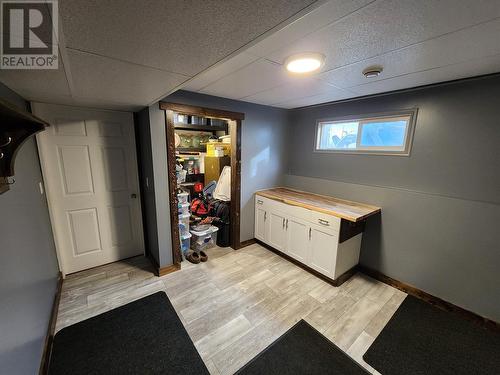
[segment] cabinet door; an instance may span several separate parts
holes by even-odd
[[[334,277],[335,262],[337,256],[338,238],[338,234],[326,231],[321,226],[311,225],[309,234],[310,242],[310,255],[308,265],[312,268],[323,274],[332,278]]]
[[[267,235],[266,237],[267,231],[266,229],[267,225],[267,212],[264,208],[257,205],[256,204],[255,215],[255,238],[262,241],[266,243],[268,242]]]
[[[285,251],[286,240],[285,221],[285,215],[277,211],[272,210],[268,213],[270,223],[269,226],[268,244],[276,249],[280,251]]]
[[[309,236],[309,223],[303,220],[291,217],[286,219],[285,226],[286,231],[287,235],[287,244],[286,251],[290,256],[303,263],[306,264],[308,259],[310,245]]]

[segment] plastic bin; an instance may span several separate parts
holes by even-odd
[[[187,172],[186,170],[180,170],[182,171],[177,171],[176,174],[177,180],[177,184],[179,184],[185,182],[186,178]]]
[[[178,211],[179,215],[185,215],[190,213],[190,204],[188,203],[178,203]]]
[[[189,234],[189,224],[190,214],[186,214],[182,215],[183,214],[179,215],[179,232],[181,236],[183,236]]]
[[[183,193],[178,193],[177,196],[178,200],[178,204],[181,204],[188,203],[189,195],[189,193],[187,192],[181,192]]]
[[[217,234],[218,228],[214,226],[212,226],[206,230],[201,232],[191,231],[192,236],[191,245],[191,249],[196,251],[205,250],[214,247],[216,243]]]
[[[180,242],[181,247],[181,251],[182,253],[186,253],[190,248],[190,243],[192,235],[189,233],[188,233],[183,236],[181,234],[181,244]]]

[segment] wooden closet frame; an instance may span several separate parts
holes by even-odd
[[[242,113],[194,106],[177,103],[165,102],[160,102],[160,109],[165,111],[168,176],[171,228],[171,233],[173,264],[179,268],[182,257],[180,248],[178,222],[178,205],[176,190],[177,181],[176,174],[176,168],[174,126],[174,112],[197,116],[221,118],[228,120],[229,132],[231,136],[231,182],[230,225],[231,247],[236,250],[242,247],[240,240],[240,216],[241,194],[241,128],[245,115]]]

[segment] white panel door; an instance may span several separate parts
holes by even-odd
[[[286,231],[287,235],[287,245],[286,250],[289,255],[302,263],[306,264],[308,258],[310,245],[309,236],[309,223],[303,220],[291,217],[286,219],[285,226]]]
[[[337,256],[338,236],[336,232],[327,231],[323,227],[313,224],[310,228],[309,236],[310,240],[310,257],[307,265],[321,273],[332,278],[334,277],[334,269]]]
[[[279,212],[271,210],[268,214],[270,222],[269,225],[268,244],[278,250],[285,252],[286,246],[285,215]]]
[[[125,112],[103,111],[37,103],[33,103],[34,114],[49,122],[51,126],[37,136],[42,167],[59,261],[62,270],[65,274],[75,272],[144,253],[141,212],[138,183],[137,162],[132,114]]]

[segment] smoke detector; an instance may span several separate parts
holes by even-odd
[[[381,66],[371,66],[366,68],[365,68],[362,73],[367,78],[374,78],[379,76],[383,70],[383,67]]]

